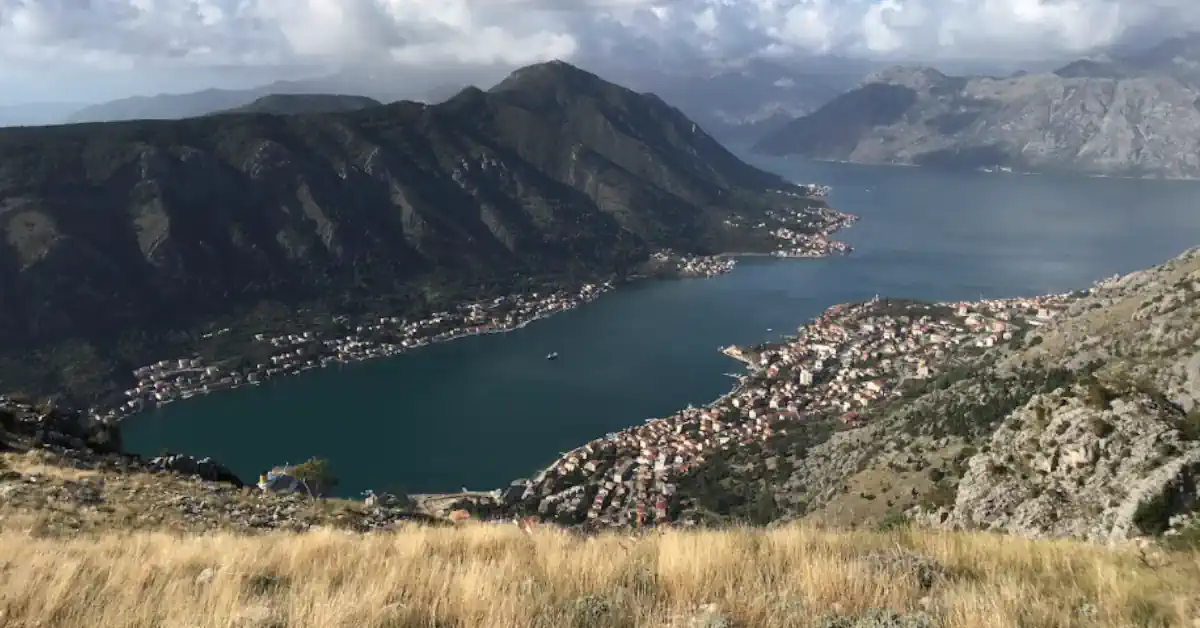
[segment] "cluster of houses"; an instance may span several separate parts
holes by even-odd
[[[426,318],[412,321],[394,317],[384,317],[350,327],[346,318],[337,319],[343,326],[339,335],[328,336],[312,331],[277,335],[257,334],[255,340],[271,347],[271,355],[260,363],[248,367],[230,368],[194,357],[160,361],[134,370],[135,385],[126,392],[126,400],[118,407],[93,413],[100,420],[111,421],[147,408],[217,391],[255,384],[277,377],[334,364],[342,364],[398,354],[417,347],[470,335],[511,331],[537,320],[593,300],[614,287],[611,282],[584,285],[578,292],[532,293],[501,297],[461,306],[452,311],[437,312]]]
[[[618,527],[659,522],[669,519],[668,508],[676,491],[678,478],[720,448],[742,446],[786,433],[789,428],[819,416],[839,419],[853,425],[862,421],[862,411],[897,394],[903,380],[930,378],[947,354],[962,346],[988,347],[1010,338],[1019,328],[1044,324],[1065,308],[1072,294],[1028,298],[935,304],[897,304],[875,299],[860,304],[835,306],[784,342],[745,349],[730,346],[721,351],[747,363],[751,374],[739,378],[739,387],[704,409],[689,408],[670,417],[652,419],[641,425],[609,435],[566,453],[532,479],[516,481],[502,496],[507,505],[535,505],[540,517],[565,522]]]
[[[793,188],[780,190],[776,191],[784,195],[802,198],[806,197],[810,198],[823,197],[828,195],[832,190],[831,186],[813,183],[806,184],[795,184]]]
[[[733,270],[736,265],[736,260],[732,257],[677,255],[669,251],[661,251],[652,254],[651,261],[661,264],[673,264],[674,269],[680,276],[689,277],[711,277],[728,273]]]
[[[780,248],[775,251],[774,255],[780,257],[803,257],[807,258],[824,257],[836,254],[846,253],[851,250],[849,246],[843,242],[829,239],[825,234],[819,232],[812,234],[796,231],[782,226],[771,233],[780,241]]]

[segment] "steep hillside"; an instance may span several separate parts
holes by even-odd
[[[761,139],[754,149],[761,153],[872,163],[914,164],[951,168],[1009,168],[1032,171],[1063,171],[1095,174],[1176,177],[1200,177],[1200,94],[1175,76],[1157,71],[1126,72],[1107,63],[1080,61],[1055,73],[1029,74],[1004,78],[947,76],[928,68],[895,68],[872,75],[857,88],[843,94],[820,109]]]
[[[218,114],[247,113],[261,113],[282,115],[349,112],[383,105],[378,101],[362,96],[331,94],[270,94],[245,105],[218,112]]]
[[[782,179],[743,164],[672,107],[653,97],[639,95],[562,62],[521,69],[490,93],[470,88],[436,107],[407,101],[353,112],[296,116],[214,116],[176,121],[146,121],[0,130],[0,377],[6,389],[59,390],[93,386],[96,371],[129,369],[160,358],[161,343],[198,340],[183,330],[273,300],[287,308],[319,302],[339,310],[397,309],[509,288],[530,280],[582,278],[619,271],[662,246],[689,252],[714,252],[739,231],[724,224],[731,211],[754,211],[760,191],[788,186]]]
[[[803,422],[785,425],[787,434],[747,448],[735,447],[711,457],[695,476],[683,478],[684,501],[703,510],[754,513],[766,503],[769,517],[804,518],[841,525],[880,525],[911,519],[931,525],[993,530],[1034,537],[1074,537],[1106,542],[1163,533],[1196,539],[1190,516],[1197,506],[1200,466],[1200,248],[1158,267],[1101,283],[1085,296],[1069,295],[1038,301],[996,301],[981,307],[964,304],[886,306],[868,304],[826,320],[862,343],[888,351],[889,341],[873,341],[881,328],[917,340],[911,352],[929,356],[930,375],[905,367],[897,382],[879,371],[880,349],[852,349],[836,359],[837,380],[825,399],[870,380],[883,381],[885,394],[850,416],[811,409]],[[768,389],[796,379],[794,373],[777,376]],[[931,341],[945,344],[930,354]]]

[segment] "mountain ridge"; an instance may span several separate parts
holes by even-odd
[[[385,104],[369,97],[341,94],[294,94],[272,93],[261,97],[245,105],[215,112],[207,115],[218,115],[260,113],[283,115],[348,112],[366,108],[381,106]]]
[[[752,148],[755,152],[867,163],[921,165],[948,168],[1008,168],[1025,171],[1172,178],[1200,178],[1200,95],[1190,65],[1176,58],[1164,63],[1155,48],[1141,53],[1135,72],[1133,61],[1078,60],[1051,72],[1000,77],[946,75],[931,67],[896,66],[869,75],[860,85],[807,116],[792,121],[776,132],[765,136]],[[1184,45],[1168,41],[1163,47]]]

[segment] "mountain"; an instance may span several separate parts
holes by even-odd
[[[869,76],[860,86],[840,96],[812,114],[795,120],[759,141],[753,148],[760,153],[872,163],[912,164],[956,168],[1005,167],[1033,171],[1058,171],[1110,175],[1181,177],[1200,177],[1200,94],[1171,75],[1155,74],[1127,77],[1102,64],[1076,62],[1055,73],[1030,74],[998,78],[979,76],[947,76],[931,68],[895,67]]]
[[[852,88],[863,74],[850,71],[807,71],[764,60],[752,60],[726,67],[713,68],[703,72],[630,71],[621,73],[625,83],[638,90],[652,92],[678,107],[716,137],[726,143],[743,144],[780,128],[794,118],[811,113],[846,90]]]
[[[102,122],[130,120],[178,119],[202,116],[243,106],[271,93],[287,93],[294,90],[294,85],[274,83],[272,85],[243,90],[214,88],[186,94],[162,94],[154,96],[135,96],[88,106],[77,111],[66,120],[70,123]]]
[[[520,69],[490,91],[468,88],[438,106],[406,102],[347,112],[293,116],[211,116],[175,121],[139,121],[0,130],[0,379],[9,388],[102,392],[112,385],[97,373],[121,372],[161,358],[165,345],[191,352],[200,337],[187,331],[220,317],[262,315],[262,303],[283,304],[282,325],[296,306],[389,312],[513,289],[528,282],[581,279],[619,271],[659,248],[715,253],[736,228],[724,225],[731,212],[754,212],[756,193],[790,184],[739,161],[684,115],[655,96],[637,94],[564,63],[553,62]]]
[[[272,94],[260,98],[246,105],[218,112],[217,114],[252,113],[262,113],[282,115],[347,112],[373,107],[382,106],[380,102],[370,98],[359,96],[328,94]]]

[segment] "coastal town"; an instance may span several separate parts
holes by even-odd
[[[343,334],[326,337],[312,331],[281,335],[256,334],[255,340],[272,348],[270,359],[248,368],[230,369],[206,363],[198,357],[165,360],[139,368],[134,373],[137,384],[126,392],[127,402],[98,416],[102,420],[113,420],[147,408],[218,391],[262,383],[267,380],[335,364],[345,364],[400,354],[430,344],[475,335],[513,331],[538,320],[594,300],[614,287],[612,282],[584,284],[578,292],[533,293],[503,297],[459,306],[456,310],[436,312],[426,318],[415,320],[387,317],[352,325],[344,318],[335,321],[343,326]]]
[[[825,208],[820,208],[805,215],[805,228],[801,230],[787,226],[778,226],[769,232],[778,242],[778,248],[771,254],[778,257],[814,258],[849,253],[852,249],[846,243],[829,239],[830,234],[850,226],[859,220],[858,216]],[[771,217],[775,218],[773,210],[766,213]],[[786,217],[780,221],[786,223]]]
[[[1050,321],[1069,304],[1073,293],[1026,298],[931,304],[874,299],[860,304],[834,306],[784,341],[746,348],[726,347],[720,351],[747,364],[748,372],[733,391],[704,408],[693,408],[600,438],[568,452],[531,479],[519,480],[494,495],[503,509],[537,512],[538,517],[566,525],[621,527],[667,522],[681,476],[722,448],[761,442],[822,417],[852,426],[862,424],[867,410],[900,393],[903,382],[935,377],[946,356],[970,347],[982,352]]]
[[[859,216],[822,206],[802,209],[790,208],[767,210],[764,220],[747,224],[744,218],[736,216],[726,219],[724,224],[736,228],[745,227],[766,232],[772,238],[774,249],[768,252],[742,255],[763,255],[782,257],[816,258],[852,252],[851,247],[842,242],[830,239],[830,235],[859,221]],[[818,196],[824,193],[817,189],[821,194],[806,194],[807,197]]]
[[[263,383],[269,380],[319,368],[397,355],[434,343],[481,334],[503,333],[519,329],[533,322],[592,301],[614,288],[612,279],[583,285],[576,291],[535,292],[516,294],[463,305],[416,320],[397,317],[383,317],[367,321],[351,321],[343,316],[335,319],[336,332],[308,331],[276,335],[260,333],[254,339],[268,350],[269,356],[254,364],[233,366],[223,363],[211,363],[196,355],[162,360],[134,370],[135,381],[119,405],[91,409],[92,418],[105,422],[117,421],[137,412],[210,393]],[[753,227],[769,232],[782,243],[775,255],[798,257],[820,257],[850,250],[827,235],[854,222],[856,217],[826,208],[766,212],[769,220],[777,226],[772,232],[766,221]],[[735,255],[696,256],[665,250],[652,254],[642,277],[666,276],[711,278],[732,271],[736,265]],[[206,337],[227,333],[225,329],[210,333]]]

